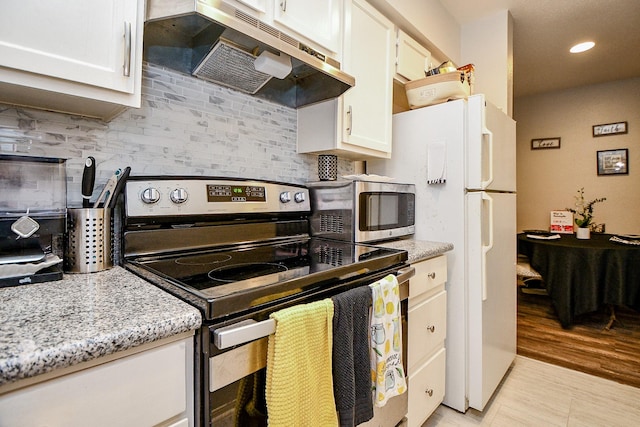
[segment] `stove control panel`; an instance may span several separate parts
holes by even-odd
[[[223,185],[217,185],[207,184],[207,196],[209,202],[266,202],[266,189],[264,186],[246,185],[231,185],[227,184]]]
[[[134,176],[127,180],[125,192],[125,207],[127,217],[137,217],[224,214],[304,212],[310,212],[309,192],[306,187],[268,181],[248,180],[230,180],[206,178],[191,178],[181,179],[169,177],[147,177]]]

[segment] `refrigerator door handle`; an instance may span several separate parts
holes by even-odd
[[[494,225],[493,204],[493,200],[490,195],[483,191],[482,195],[482,199],[487,202],[488,210],[488,243],[484,245],[484,240],[483,238],[482,253],[482,267],[483,271],[482,284],[482,301],[487,301],[487,253],[493,248],[494,242]]]
[[[482,133],[484,142],[486,136],[487,143],[488,149],[488,176],[486,181],[481,181],[481,187],[483,190],[487,188],[493,182],[494,178],[494,152],[493,154],[494,146],[494,142],[493,133],[487,127],[483,127]]]

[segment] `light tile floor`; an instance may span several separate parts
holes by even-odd
[[[535,427],[560,426],[584,426],[623,427],[640,425],[640,389],[524,357],[517,356],[513,366],[496,393],[483,412],[470,409],[464,414],[442,405],[435,412],[423,425],[423,427],[483,426],[502,427],[530,426]]]

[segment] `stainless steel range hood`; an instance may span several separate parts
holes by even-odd
[[[338,63],[274,28],[218,0],[148,0],[144,36],[144,59],[151,63],[164,66],[233,88],[267,100],[294,108],[337,97],[354,85],[356,79],[340,70]],[[291,72],[282,80],[255,70],[253,62],[258,55],[264,51],[279,55],[291,56]]]

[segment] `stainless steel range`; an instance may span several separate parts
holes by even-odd
[[[414,272],[406,263],[408,254],[403,251],[310,237],[308,220],[311,210],[308,190],[303,186],[264,181],[207,177],[162,177],[130,177],[126,184],[122,252],[126,268],[200,309],[204,319],[203,326],[196,335],[195,376],[196,425],[207,426],[234,425],[236,398],[242,380],[265,367],[267,338],[276,326],[268,317],[273,312],[294,305],[323,299],[355,287],[367,285],[391,273],[398,274],[402,293],[406,295],[406,281]],[[378,416],[391,417],[394,426],[406,413],[406,394]],[[406,298],[402,308],[406,314]]]

